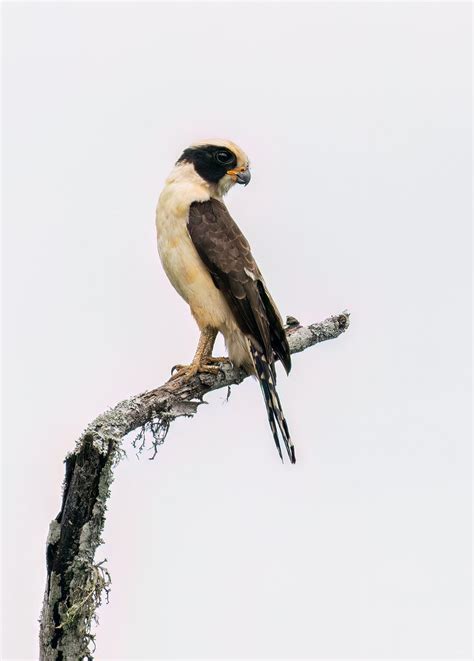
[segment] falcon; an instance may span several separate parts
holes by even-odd
[[[211,140],[194,144],[184,150],[166,181],[157,206],[156,224],[159,255],[166,274],[174,288],[187,303],[200,330],[200,337],[195,355],[190,365],[180,366],[174,376],[189,379],[199,373],[215,373],[220,369],[215,363],[227,359],[213,358],[212,351],[218,331],[224,336],[230,362],[258,379],[264,397],[269,423],[279,455],[283,461],[280,439],[282,439],[291,462],[295,464],[295,452],[276,387],[275,361],[280,360],[288,375],[291,368],[290,352],[281,317],[251,252],[249,244],[224,204],[223,197],[236,184],[248,185],[251,177],[247,155],[235,144],[225,140]]]

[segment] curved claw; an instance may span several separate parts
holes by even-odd
[[[171,372],[171,379],[179,378],[185,376],[188,378],[192,378],[196,373],[197,371],[193,365],[185,365],[177,364],[172,367]]]

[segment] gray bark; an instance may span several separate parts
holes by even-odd
[[[191,416],[195,414],[205,394],[213,390],[241,383],[249,375],[225,362],[219,375],[202,374],[187,382],[179,377],[157,388],[123,401],[91,422],[77,442],[75,450],[66,457],[65,479],[61,510],[50,526],[47,541],[47,580],[40,622],[40,659],[45,661],[91,659],[95,645],[91,627],[104,592],[107,596],[110,577],[103,563],[94,563],[95,551],[101,540],[107,502],[113,477],[113,469],[123,454],[122,440],[129,432],[140,429],[136,441],[140,450],[144,449],[146,433],[150,433],[155,455],[158,445],[164,441],[172,421],[181,416]],[[349,327],[349,313],[345,312],[304,328],[293,318],[287,318],[287,332],[291,353],[300,352],[320,342],[337,337]]]

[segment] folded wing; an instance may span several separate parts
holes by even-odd
[[[223,203],[213,198],[204,202],[194,202],[189,209],[188,230],[192,241],[200,257],[212,276],[215,286],[221,291],[227,302],[241,331],[249,340],[252,357],[264,396],[271,428],[281,457],[281,452],[276,427],[278,427],[285,443],[290,458],[294,463],[294,450],[275,387],[276,379],[274,364],[276,359],[280,359],[287,373],[291,370],[291,359],[287,340],[281,319],[251,252],[249,244]]]

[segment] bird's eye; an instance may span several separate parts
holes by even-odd
[[[220,163],[223,164],[227,164],[231,162],[232,160],[232,156],[229,152],[225,151],[218,151],[215,156],[216,160]]]

